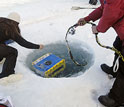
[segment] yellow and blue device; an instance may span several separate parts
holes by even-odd
[[[34,68],[36,73],[43,77],[56,77],[60,72],[64,71],[65,67],[65,59],[61,59],[61,58],[51,53],[48,53],[44,55],[39,58],[33,62],[32,63],[33,68]]]

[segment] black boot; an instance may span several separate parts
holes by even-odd
[[[113,67],[109,67],[108,65],[104,64],[103,65],[102,63],[101,68],[104,72],[113,76],[114,79],[117,75],[117,72],[113,72]]]
[[[119,56],[115,53],[114,59],[112,67],[107,66],[109,65],[103,64],[101,65],[101,69],[106,73],[112,75],[114,79],[117,75],[117,71],[116,74],[114,71],[113,73],[113,68],[118,57]]]
[[[107,107],[119,107],[120,106],[115,100],[111,98],[107,95],[102,95],[104,96],[100,96],[98,99],[101,104]]]

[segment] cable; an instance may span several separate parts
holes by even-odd
[[[96,41],[98,44],[100,46],[104,48],[109,49],[113,51],[119,55],[123,62],[124,62],[124,57],[121,53],[121,52],[116,49],[116,48],[108,46],[103,45],[100,43],[97,35],[99,34],[97,32],[95,35]],[[91,26],[95,26],[97,25],[91,22],[87,22],[87,23],[93,25]]]
[[[78,25],[79,24],[74,24],[76,25],[71,26],[67,31],[65,38],[65,39],[67,46],[68,52],[70,56],[71,59],[75,65],[79,66],[83,66],[87,65],[87,64],[86,60],[85,63],[81,64],[76,61],[73,56],[67,39],[68,34],[74,35],[75,33],[75,29]]]

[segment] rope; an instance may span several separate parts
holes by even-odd
[[[70,56],[71,59],[75,65],[79,66],[83,66],[87,65],[87,64],[86,60],[85,63],[81,64],[76,61],[73,56],[67,39],[68,34],[72,34],[71,35],[75,34],[75,30],[74,27],[75,29],[78,25],[79,24],[74,24],[76,25],[71,26],[67,31],[65,38],[65,39],[67,46],[68,52]]]
[[[116,48],[103,45],[100,43],[97,35],[99,34],[97,32],[95,35],[96,41],[98,44],[100,46],[104,48],[109,49],[113,51],[117,54],[119,55],[119,56],[122,60],[124,63],[124,58],[120,51],[119,52]],[[93,26],[97,26],[95,24],[91,22],[87,22],[87,23],[92,25]]]
[[[67,37],[70,32],[71,35],[75,34],[75,30],[74,27],[75,29],[78,25],[79,24],[74,24],[76,25],[71,26],[67,31],[65,38],[65,39],[67,46],[68,52],[70,56],[70,57],[74,63],[75,65],[80,66],[84,66],[88,63],[85,61],[85,64],[81,64],[79,63],[74,59],[70,48],[69,45],[67,38]],[[124,63],[124,58],[120,51],[119,52],[116,48],[103,45],[100,43],[97,35],[99,34],[97,32],[95,35],[96,41],[98,44],[100,46],[104,48],[109,49],[113,51],[120,56],[118,57],[121,58]],[[87,23],[93,25],[91,26],[95,26],[97,25],[91,22],[87,22]],[[115,70],[116,71],[119,65],[114,65],[117,66]]]
[[[120,59],[119,55],[118,58],[117,58],[113,68],[113,72],[117,72],[117,71],[119,68],[119,57]]]

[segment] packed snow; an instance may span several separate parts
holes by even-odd
[[[113,52],[100,47],[95,41],[95,37],[92,33],[91,29],[91,25],[84,25],[86,26],[76,28],[76,35],[72,37],[77,41],[79,40],[86,44],[85,48],[90,47],[89,51],[91,51],[94,55],[94,62],[90,68],[85,71],[85,73],[76,77],[72,77],[66,78],[67,77],[59,78],[43,78],[36,75],[27,67],[25,61],[27,57],[34,50],[24,48],[15,43],[10,45],[18,49],[18,57],[15,69],[16,73],[22,74],[23,76],[21,80],[6,84],[0,84],[0,96],[10,96],[14,107],[104,107],[98,102],[97,98],[101,95],[107,94],[113,83],[114,79],[109,79],[107,74],[106,74],[101,70],[100,66],[103,62],[111,66],[113,59]],[[71,6],[93,7],[89,5],[87,0],[8,0],[0,0],[0,16],[5,17],[11,12],[18,12],[21,16],[21,21],[20,25],[22,36],[28,40],[32,42],[46,45],[52,43],[59,41],[64,41],[65,34],[68,28],[78,22],[79,18],[84,17],[94,10],[90,9],[71,10]],[[106,33],[102,34],[103,33],[99,34],[99,38],[101,43],[111,46],[116,36],[114,29],[109,29]],[[0,65],[1,70],[3,65]],[[100,5],[98,3],[96,7]],[[95,22],[96,24],[99,22]]]

